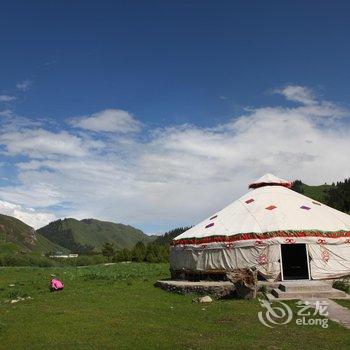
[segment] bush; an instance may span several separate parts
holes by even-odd
[[[67,258],[69,259],[63,258],[56,258],[55,260],[60,264],[66,266],[82,266],[95,265],[105,263],[108,261],[108,258],[101,255],[82,255],[75,258]]]
[[[8,254],[0,256],[0,266],[26,266],[47,267],[51,267],[55,265],[53,261],[45,257],[39,255],[29,254]]]
[[[157,263],[168,262],[169,258],[169,249],[167,246],[154,243],[149,243],[146,247],[142,242],[138,242],[132,250],[125,249],[118,251],[113,259],[114,262],[124,262],[129,261],[142,262]]]
[[[5,255],[1,256],[0,261],[1,266],[27,266],[28,264],[28,260],[23,256],[19,255],[15,254],[17,255]]]
[[[51,267],[55,266],[55,265],[54,261],[45,257],[39,256],[30,256],[29,255],[28,260],[30,266],[45,267]]]
[[[113,262],[120,262],[131,261],[132,257],[132,253],[129,249],[125,248],[124,249],[116,252],[116,254],[113,259]]]
[[[333,283],[333,288],[344,291],[344,292],[349,293],[350,291],[350,285],[349,280],[345,279],[341,280],[338,280],[334,282]]]
[[[95,265],[105,263],[108,261],[108,258],[101,255],[82,255],[77,258],[50,258],[36,254],[30,253],[17,253],[15,254],[0,254],[0,266],[24,266],[43,267],[66,266],[80,266]]]

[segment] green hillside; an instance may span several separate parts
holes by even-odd
[[[51,252],[57,252],[68,253],[69,249],[63,247],[51,241],[42,235],[38,233],[36,233],[36,239],[37,237],[36,243],[33,249],[31,250],[34,252],[44,253]]]
[[[22,251],[30,251],[40,253],[44,253],[52,251],[62,250],[65,251],[65,249],[61,247],[56,244],[51,242],[46,238],[37,233],[34,229],[21,221],[13,217],[5,215],[0,214],[0,253],[12,253]]]
[[[50,240],[74,252],[82,253],[86,253],[92,250],[99,251],[105,242],[109,242],[114,243],[115,247],[121,249],[126,248],[131,249],[139,240],[147,244],[151,239],[151,238],[139,230],[131,226],[92,219],[77,220],[72,218],[67,218],[67,219],[55,221],[44,227],[38,230],[39,233]]]
[[[292,189],[295,191],[305,195],[316,200],[336,209],[344,212],[349,213],[350,211],[350,179],[345,179],[344,181],[335,183],[331,185],[325,184],[317,186],[310,186],[305,184],[299,180],[294,181]]]
[[[331,185],[326,184],[315,186],[311,186],[306,184],[299,180],[295,180],[297,181],[294,181],[292,189],[306,196],[326,204],[327,196],[328,192],[331,187]]]

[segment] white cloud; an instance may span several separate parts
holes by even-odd
[[[16,84],[16,88],[21,91],[24,92],[28,90],[32,84],[33,82],[29,80],[26,80],[19,82]]]
[[[275,93],[278,93],[283,95],[287,100],[300,103],[307,105],[312,105],[316,103],[316,99],[314,94],[312,90],[305,87],[294,85],[288,85],[283,88],[274,90]]]
[[[89,116],[85,116],[77,118],[74,118],[71,122],[72,125],[76,127],[92,131],[99,132],[124,133],[132,133],[140,131],[141,127],[141,123],[137,120],[128,112],[123,110],[115,109],[108,109],[95,113]]]
[[[327,101],[317,99],[314,103],[302,102],[299,94],[299,104],[294,107],[269,107],[250,109],[239,117],[212,128],[203,128],[193,125],[181,125],[154,130],[147,135],[147,141],[141,141],[136,138],[117,135],[104,138],[103,153],[100,148],[86,145],[83,136],[75,136],[63,132],[58,134],[65,140],[63,147],[59,142],[52,150],[45,142],[35,142],[34,148],[30,137],[23,137],[27,142],[21,142],[22,134],[7,138],[6,148],[9,154],[24,154],[31,158],[17,163],[18,184],[0,188],[0,198],[23,205],[41,209],[55,205],[57,216],[93,217],[132,224],[148,230],[150,226],[156,231],[182,225],[195,223],[231,202],[246,191],[249,182],[268,172],[287,179],[302,179],[305,183],[316,184],[341,180],[350,175],[350,164],[347,150],[350,149],[350,140],[348,136],[350,131],[349,112]],[[47,154],[55,153],[55,158],[35,156],[40,149]],[[46,134],[41,129],[40,134],[46,135],[48,139],[55,140],[54,135]],[[98,142],[99,135],[93,134],[91,142]],[[70,157],[72,149],[76,150],[75,157]]]
[[[8,132],[0,135],[0,144],[4,145],[6,150],[9,155],[16,155],[21,154],[36,158],[42,158],[50,156],[72,156],[79,157],[86,156],[90,147],[94,148],[98,148],[102,146],[102,143],[98,141],[85,141],[80,137],[72,135],[65,131],[63,131],[56,133],[41,129],[23,129],[25,130]]]
[[[0,213],[6,215],[12,216],[22,221],[28,225],[36,229],[46,225],[48,223],[57,219],[56,216],[50,213],[42,212],[38,212],[33,209],[29,208],[23,208],[22,206],[7,202],[7,201],[0,201]]]
[[[0,116],[3,117],[9,118],[10,117],[14,114],[13,113],[11,110],[7,109],[6,110],[0,111]]]
[[[5,95],[0,95],[0,102],[9,102],[15,100],[16,98],[15,96]]]
[[[27,207],[33,206],[37,208],[43,208],[60,204],[66,200],[66,196],[62,193],[60,193],[60,189],[50,182],[48,183],[43,182],[42,176],[49,173],[48,171],[41,171],[41,179],[35,180],[35,172],[34,174],[30,172],[20,173],[19,179],[22,183],[22,185],[12,186],[8,186],[0,189],[0,198],[5,198],[10,202],[19,203]]]

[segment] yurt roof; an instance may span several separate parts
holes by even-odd
[[[270,233],[293,232],[297,235],[307,235],[314,232],[321,233],[325,232],[337,234],[344,232],[348,235],[350,234],[350,216],[296,192],[288,188],[287,184],[291,182],[267,174],[252,184],[261,184],[231,204],[175,238],[173,244],[194,244],[204,242],[217,242],[236,235],[252,235],[252,237],[262,236]]]
[[[292,182],[282,179],[277,177],[272,174],[268,173],[261,177],[260,178],[249,185],[249,188],[257,188],[265,186],[283,186],[289,188],[291,188],[292,184]]]

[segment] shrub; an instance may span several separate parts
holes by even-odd
[[[344,291],[344,292],[349,293],[350,291],[350,285],[349,280],[345,279],[341,280],[338,280],[334,282],[333,283],[333,288]]]
[[[55,266],[55,265],[54,261],[42,256],[29,256],[28,259],[28,265],[32,266],[43,267],[51,267]]]
[[[47,267],[51,267],[55,265],[53,261],[43,256],[32,254],[7,254],[0,256],[0,266],[26,266]]]
[[[1,265],[4,266],[25,266],[29,265],[28,263],[28,259],[24,256],[15,254],[13,255],[3,255],[0,260]]]
[[[76,258],[72,258],[64,259],[62,258],[58,259],[54,259],[60,264],[66,266],[82,266],[95,265],[105,263],[108,261],[108,258],[100,255],[81,255]]]

